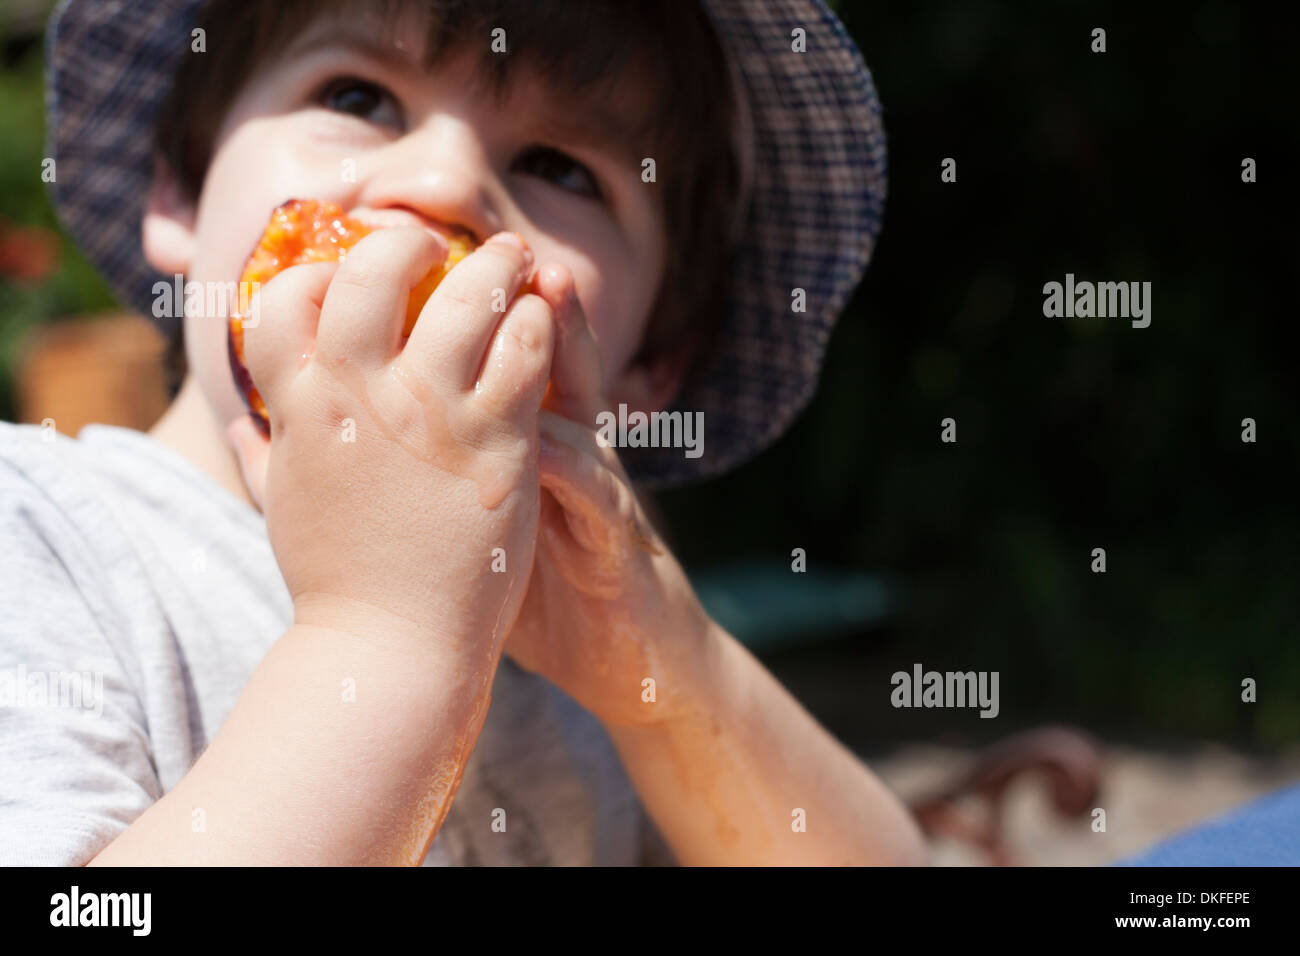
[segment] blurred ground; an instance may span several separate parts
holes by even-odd
[[[968,666],[964,657],[940,657],[934,649],[916,646],[915,636],[884,629],[849,636],[792,642],[758,651],[761,661],[825,728],[852,750],[909,804],[961,781],[978,753],[1032,730],[1051,725],[1083,731],[1098,745],[1102,760],[1098,806],[1106,810],[1106,833],[1092,833],[1090,815],[1067,821],[1051,813],[1046,781],[1041,774],[1027,773],[1011,784],[1005,803],[1004,823],[1008,848],[1020,865],[1104,865],[1132,856],[1166,838],[1300,780],[1300,742],[1268,749],[1251,746],[1248,732],[1230,743],[1188,740],[1132,726],[1118,697],[1085,713],[1058,700],[1027,699],[1038,687],[1015,656],[1004,657],[1000,717],[982,721],[971,711],[948,709],[896,709],[890,704],[891,672],[917,661],[940,668]],[[945,841],[933,845],[933,861],[940,865],[986,865],[990,860],[972,846]],[[1241,703],[1237,687],[1226,684],[1221,690],[1237,701],[1243,726],[1250,727],[1254,704]],[[984,806],[968,800],[957,805],[964,818],[978,823]],[[981,628],[969,638],[973,649],[989,639]]]
[[[1213,744],[1176,754],[1117,745],[1105,745],[1101,796],[1097,804],[1107,811],[1107,832],[1092,833],[1089,816],[1068,822],[1052,815],[1042,781],[1028,776],[1012,787],[1007,799],[1005,821],[1008,844],[1022,865],[1103,865],[1134,855],[1166,837],[1300,780],[1300,746],[1277,757],[1255,759]],[[869,759],[870,766],[906,801],[958,776],[977,752],[973,749],[919,745],[907,746],[886,757]],[[963,845],[945,841],[933,844],[933,861],[938,865],[958,866],[985,865],[983,854]],[[978,814],[978,804],[965,804],[962,808]]]

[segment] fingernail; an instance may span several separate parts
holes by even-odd
[[[503,231],[494,235],[487,241],[509,246],[518,250],[523,253],[526,269],[530,269],[533,262],[533,254],[522,238],[515,233],[507,231]]]
[[[434,238],[439,245],[444,248],[449,247],[449,239],[437,230],[431,227],[425,226],[420,227],[429,235]]]

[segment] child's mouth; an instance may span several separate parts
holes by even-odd
[[[368,231],[402,226],[422,229],[438,237],[454,249],[457,243],[464,244],[468,250],[479,245],[467,230],[458,228],[434,227],[425,220],[413,213],[401,209],[375,208],[364,207],[355,209],[348,213],[347,218],[358,223]]]

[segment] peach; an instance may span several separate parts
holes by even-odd
[[[240,279],[242,289],[254,290],[283,270],[296,265],[326,261],[341,261],[350,249],[374,228],[344,214],[340,206],[332,202],[316,200],[290,200],[274,210],[267,228],[247,262]],[[228,341],[231,366],[238,387],[250,411],[265,433],[269,433],[269,420],[264,402],[253,383],[244,361],[244,314],[238,309],[230,316]],[[453,237],[445,262],[431,270],[411,291],[403,334],[409,336],[424,305],[448,271],[472,251],[473,245],[464,237]]]

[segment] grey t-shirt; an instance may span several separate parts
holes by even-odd
[[[291,604],[260,515],[187,461],[141,432],[109,426],[87,426],[76,439],[37,427],[0,423],[0,865],[80,865],[92,858],[183,777],[225,720],[257,665],[291,622]],[[663,863],[671,859],[636,795],[602,724],[558,688],[503,658],[494,684],[492,705],[449,814],[433,843],[424,865]],[[492,828],[496,808],[505,809],[505,833]]]

